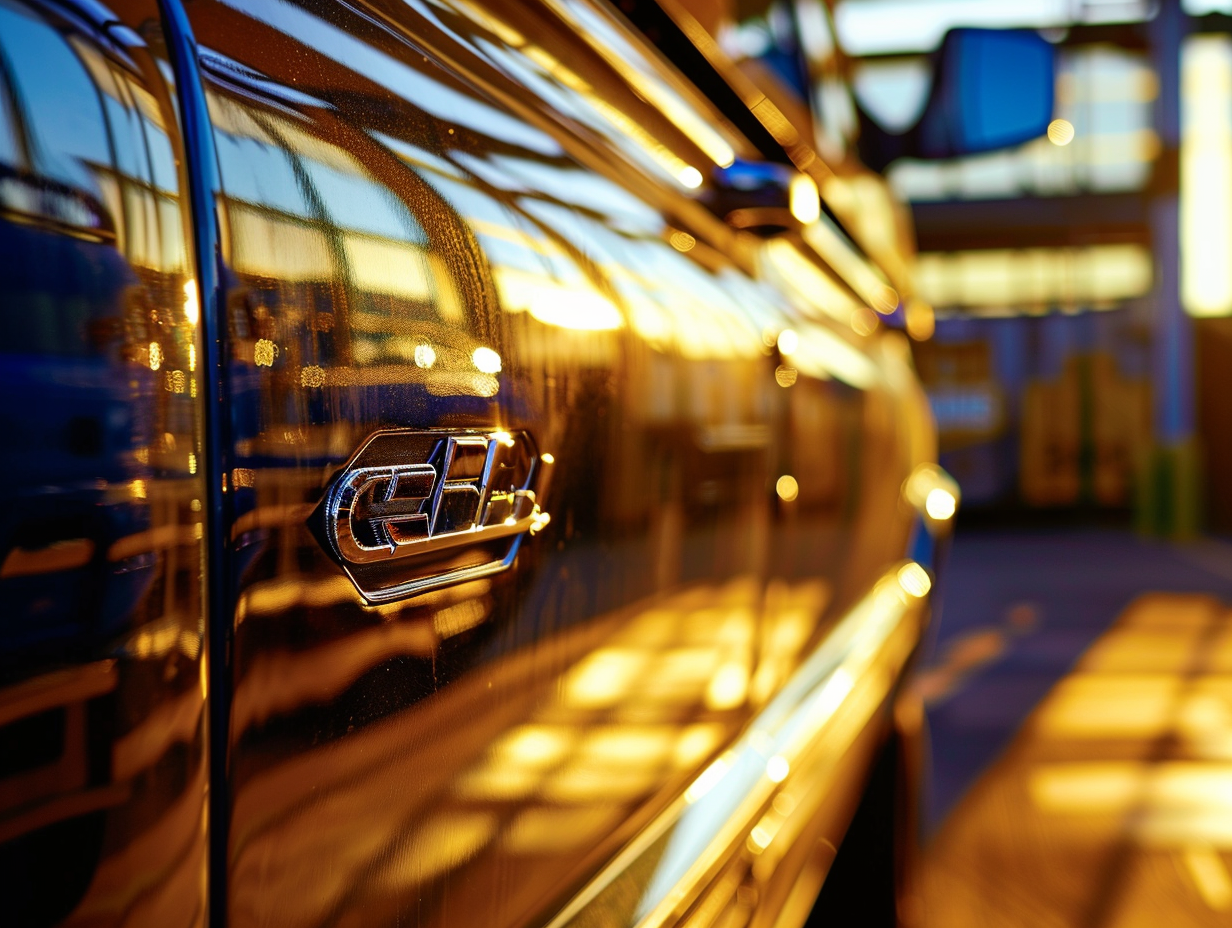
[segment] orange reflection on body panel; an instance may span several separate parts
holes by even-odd
[[[284,925],[311,924],[345,893],[361,892],[377,912],[396,906],[403,894],[473,868],[501,867],[510,855],[560,868],[563,856],[587,854],[617,833],[666,782],[682,788],[700,763],[731,738],[751,710],[795,666],[828,601],[825,585],[815,581],[798,586],[776,583],[767,595],[742,577],[722,586],[697,586],[653,603],[641,611],[599,622],[608,629],[599,642],[589,630],[578,642],[585,647],[553,680],[544,680],[466,729],[433,733],[433,721],[445,710],[414,707],[271,770],[245,785],[237,799],[242,809],[257,801],[273,802],[237,836],[235,867],[245,874],[273,847],[279,847],[283,877],[267,874],[259,884],[283,898],[289,887],[311,885],[283,915]],[[379,663],[354,637],[332,648],[332,660],[296,667],[312,654],[286,657],[286,665],[257,690],[267,702],[279,688],[294,688],[284,699],[321,700],[352,676],[345,668]],[[524,667],[517,656],[462,681],[440,699],[461,704],[494,692],[516,692]],[[296,782],[295,768],[314,764],[314,813],[306,817],[295,811],[300,800],[278,785]],[[239,717],[253,719],[292,704],[281,701],[257,711],[242,688],[235,703]],[[378,809],[369,801],[374,791],[388,790],[389,801]],[[419,787],[411,792],[395,785],[413,774]],[[248,621],[261,614],[258,596],[253,598]]]

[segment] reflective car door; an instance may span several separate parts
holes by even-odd
[[[183,147],[161,25],[149,19],[139,32],[100,4],[0,2],[0,488],[0,921],[12,925],[204,924],[207,778],[205,634],[202,573],[205,562],[201,307],[188,228]]]
[[[837,613],[855,601],[905,545],[907,520],[890,504],[877,532],[855,533],[869,491],[860,456],[876,450],[874,490],[893,501],[909,460],[887,400],[874,398],[881,374],[851,329],[839,332],[763,281],[759,246],[725,227],[699,203],[710,168],[746,145],[600,6],[194,1],[188,8],[208,103],[223,284],[216,322],[222,345],[230,599],[223,613],[230,645],[226,802],[225,896],[230,924],[529,924],[546,918],[670,805],[773,697]],[[784,362],[773,345],[783,330],[799,331],[798,367]],[[636,921],[637,896],[612,916]]]

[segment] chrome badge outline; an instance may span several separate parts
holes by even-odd
[[[368,602],[385,603],[444,586],[492,575],[512,567],[522,538],[545,527],[551,518],[537,503],[533,487],[544,464],[528,432],[461,430],[385,430],[371,434],[333,481],[319,509],[330,551]],[[508,550],[489,561],[416,575],[414,558],[509,539]]]

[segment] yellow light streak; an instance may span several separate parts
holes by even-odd
[[[1186,40],[1182,53],[1182,131],[1180,181],[1181,303],[1189,314],[1200,317],[1232,315],[1232,188],[1232,39],[1225,35],[1199,35]]]
[[[945,489],[939,487],[931,490],[928,494],[925,501],[925,510],[931,518],[941,521],[950,519],[955,513],[957,508],[957,501],[952,493]]]
[[[816,222],[821,217],[821,208],[820,195],[816,182],[809,176],[801,173],[792,178],[789,189],[789,202],[790,210],[794,218],[804,224]]]
[[[480,346],[472,352],[472,362],[479,372],[489,374],[496,374],[502,370],[502,361],[498,353],[489,348]]]
[[[790,771],[790,766],[788,761],[780,755],[775,755],[768,760],[766,766],[766,775],[773,782],[778,783],[782,782],[786,778]]]
[[[730,754],[724,754],[703,771],[684,793],[686,802],[690,804],[694,803],[711,791],[726,775],[730,769],[732,758]]]
[[[190,278],[183,284],[185,318],[191,326],[196,326],[199,320],[200,308],[196,281]]]
[[[1210,846],[1192,846],[1185,849],[1182,856],[1189,873],[1205,903],[1214,911],[1227,911],[1232,908],[1232,879],[1222,858]]]
[[[920,598],[926,596],[931,588],[931,579],[923,567],[914,562],[909,562],[900,568],[897,574],[898,581],[903,590],[913,597]]]

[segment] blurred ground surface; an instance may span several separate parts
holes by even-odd
[[[1232,924],[1232,582],[1232,547],[1217,541],[1175,546],[1109,530],[964,531],[960,528],[951,557],[933,659],[921,677],[931,732],[932,772],[924,818],[930,839],[921,886],[927,925],[931,928],[977,926],[1172,926]]]

